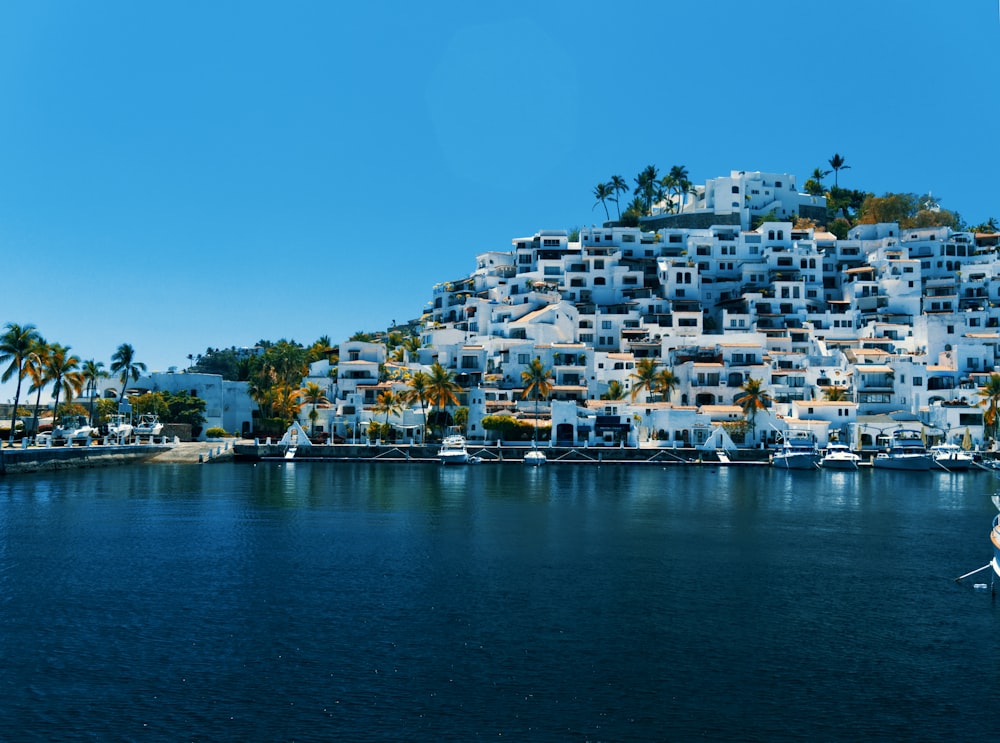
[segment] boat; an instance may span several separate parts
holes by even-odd
[[[530,466],[542,466],[547,460],[546,455],[534,447],[526,453],[523,459],[523,464]]]
[[[873,467],[883,469],[918,471],[926,471],[931,468],[933,461],[932,456],[928,451],[919,431],[908,429],[902,429],[893,432],[889,445],[888,451],[879,453],[873,460]]]
[[[826,448],[820,463],[820,466],[825,469],[842,470],[857,470],[861,457],[852,451],[847,445],[836,443],[829,443]]]
[[[994,517],[992,524],[991,535],[991,540],[993,548],[993,556],[990,564],[993,570],[993,580],[994,586],[1000,576],[1000,513],[997,513]],[[993,495],[992,499],[995,506],[1000,512],[1000,497]]]
[[[944,443],[930,447],[930,452],[935,467],[942,468],[952,472],[959,471],[964,471],[973,467],[974,463],[973,457],[967,452],[957,445]]]
[[[139,420],[135,425],[133,430],[136,436],[156,436],[160,434],[163,428],[163,424],[159,420],[157,414],[146,413],[141,415]]]
[[[466,446],[466,440],[464,436],[452,434],[447,436],[443,439],[441,447],[438,452],[438,459],[442,465],[465,464],[469,462],[469,455]]]
[[[118,443],[125,443],[129,441],[133,432],[133,427],[129,416],[120,413],[110,416],[107,426],[108,438]]]
[[[791,429],[781,433],[781,448],[772,456],[772,465],[779,468],[790,469],[812,469],[819,465],[821,456],[811,432],[805,430]]]
[[[61,417],[57,425],[52,428],[51,439],[53,443],[61,442],[70,447],[75,443],[88,444],[94,430],[88,423],[85,417],[81,415],[70,415]]]

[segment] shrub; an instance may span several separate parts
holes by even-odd
[[[206,437],[211,438],[216,438],[231,437],[232,435],[227,432],[224,428],[218,427],[211,427],[206,430]]]

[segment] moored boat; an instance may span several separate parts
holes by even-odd
[[[157,415],[151,413],[141,414],[139,421],[133,427],[134,433],[138,436],[156,436],[160,434],[163,428],[163,424],[159,420]]]
[[[438,452],[438,459],[442,465],[465,464],[469,462],[469,455],[466,446],[466,439],[460,435],[449,435],[443,439],[441,447]]]
[[[991,534],[991,540],[993,548],[993,556],[991,561],[991,565],[993,570],[993,579],[994,585],[1000,576],[1000,512],[993,519]],[[994,504],[1000,511],[1000,498],[994,494],[993,499]]]
[[[954,444],[940,444],[931,447],[930,452],[935,466],[950,471],[962,471],[970,469],[973,465],[974,461],[971,455],[960,447]]]
[[[132,435],[133,429],[129,416],[121,413],[110,416],[107,426],[108,435],[109,439],[117,443],[124,443],[128,442]]]
[[[546,455],[536,448],[533,448],[525,454],[523,461],[524,464],[530,466],[542,466],[547,460]]]
[[[93,430],[83,415],[70,415],[62,417],[57,425],[52,428],[51,439],[53,443],[61,442],[70,447],[75,443],[87,443],[91,437]]]
[[[889,446],[888,451],[880,453],[873,459],[873,467],[881,469],[886,469],[916,471],[926,471],[931,468],[933,461],[919,432],[911,429],[902,429],[893,432]]]
[[[786,469],[814,469],[819,463],[821,457],[814,438],[810,431],[791,429],[782,433],[781,447],[772,457],[773,466]]]
[[[845,444],[829,443],[820,462],[821,467],[825,469],[846,470],[857,470],[860,456],[852,451]]]

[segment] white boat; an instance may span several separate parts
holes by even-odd
[[[992,567],[993,575],[992,582],[994,587],[1000,577],[1000,513],[993,518],[991,533],[991,541],[993,549],[993,556],[990,563]],[[992,498],[995,507],[1000,511],[1000,499],[996,494]]]
[[[469,456],[466,446],[466,439],[460,435],[448,435],[443,439],[441,447],[438,452],[438,459],[442,465],[465,464],[469,462]]]
[[[525,454],[523,460],[523,464],[530,466],[540,466],[546,463],[547,459],[544,453],[543,453],[536,448],[533,448]]]
[[[51,439],[54,444],[60,442],[70,447],[75,443],[87,444],[94,430],[88,423],[85,417],[81,415],[71,415],[62,417],[57,425],[52,428]]]
[[[844,444],[830,443],[826,448],[820,463],[821,467],[825,469],[846,470],[857,470],[861,457]]]
[[[139,420],[135,425],[133,429],[136,436],[156,436],[160,434],[163,428],[163,424],[159,420],[157,414],[146,413],[141,415]]]
[[[110,416],[107,426],[108,434],[109,439],[119,443],[125,443],[130,440],[133,432],[133,427],[129,416],[120,413]]]
[[[941,468],[951,471],[964,471],[973,467],[974,461],[971,455],[960,447],[954,444],[948,444],[946,443],[933,446],[929,450],[936,468]]]
[[[791,429],[781,433],[781,447],[772,457],[773,466],[786,469],[812,469],[819,465],[821,456],[811,432],[797,429]]]
[[[873,468],[886,469],[916,471],[926,471],[930,469],[933,461],[919,432],[911,429],[901,429],[893,432],[889,446],[888,451],[880,453],[873,459]]]

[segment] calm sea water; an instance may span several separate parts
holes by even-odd
[[[461,741],[858,740],[995,741],[1000,721],[995,695],[1000,649],[1000,608],[989,592],[974,589],[987,572],[958,584],[952,579],[987,562],[995,480],[987,474],[779,472],[771,469],[481,465],[477,466],[296,464],[143,466],[0,478],[0,740],[130,741],[229,740]]]

